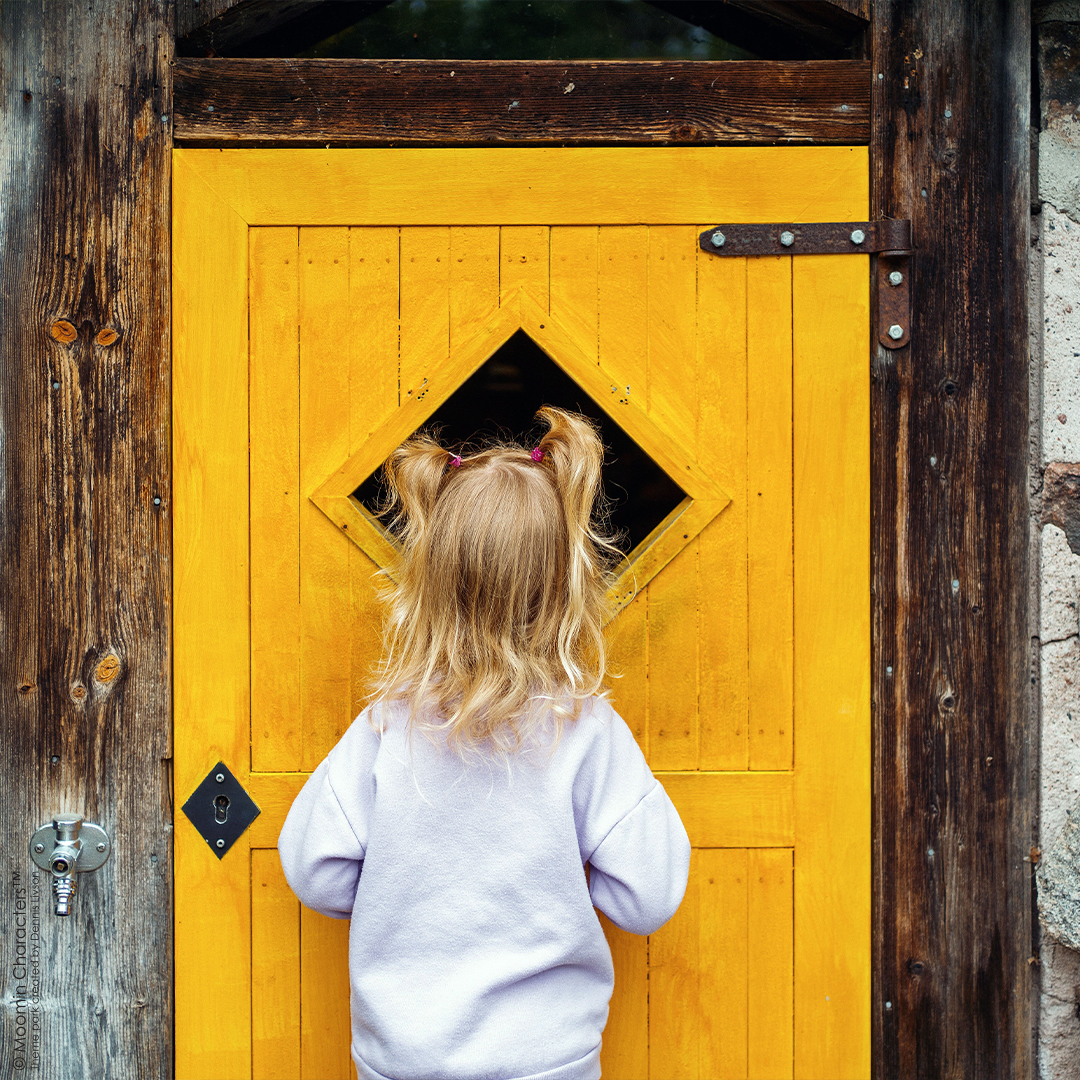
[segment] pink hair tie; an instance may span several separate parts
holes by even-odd
[[[531,457],[534,462],[538,462],[542,461],[545,455],[543,450],[538,446],[532,450]]]
[[[461,466],[462,462],[460,455],[456,455],[452,457],[450,464],[455,470]]]

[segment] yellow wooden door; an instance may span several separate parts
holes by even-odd
[[[386,558],[386,539],[349,493],[511,335],[523,330],[675,479],[688,496],[640,546],[619,588],[614,699],[684,819],[693,847],[689,886],[677,917],[647,940],[608,927],[617,979],[602,1057],[605,1078],[862,1077],[870,1073],[870,884],[868,263],[865,255],[715,258],[698,250],[697,233],[718,222],[866,220],[869,167],[865,148],[576,149],[175,151],[174,162],[174,575],[175,785],[179,805],[220,758],[235,772],[263,812],[221,861],[182,815],[176,815],[176,1074],[180,1077],[349,1077],[348,926],[302,909],[285,885],[273,846],[292,797],[358,711],[379,638],[372,575]]]

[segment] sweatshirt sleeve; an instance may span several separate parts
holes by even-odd
[[[578,819],[583,858],[590,863],[590,892],[593,904],[621,928],[639,934],[651,934],[674,915],[684,895],[688,878],[690,843],[679,815],[661,784],[656,780],[626,723],[608,707],[598,708],[600,729],[581,768],[575,788],[575,814]]]
[[[366,713],[357,718],[345,735],[309,778],[295,800],[287,816],[278,841],[278,851],[287,882],[305,906],[335,919],[351,917],[365,853],[373,782],[372,771],[380,737],[371,729]]]

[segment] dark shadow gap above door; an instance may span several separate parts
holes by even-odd
[[[726,60],[758,58],[756,53],[725,40],[698,24],[643,0],[444,0],[395,0],[297,54],[309,58],[532,60],[599,60],[603,59],[670,60]]]
[[[496,59],[533,60],[611,59],[704,60],[733,59],[802,60],[854,59],[865,55],[869,11],[867,0],[832,2],[821,0],[482,0],[290,0],[286,3],[232,4],[204,22],[197,16],[199,0],[182,0],[178,6],[177,57],[339,57],[385,59]]]

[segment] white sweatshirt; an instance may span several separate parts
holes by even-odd
[[[306,783],[289,812],[278,843],[286,880],[306,906],[335,918],[351,918],[349,955],[353,1054],[359,1077],[374,1080],[594,1080],[600,1076],[599,1050],[613,987],[613,963],[594,905],[617,925],[638,935],[652,933],[672,917],[684,896],[691,848],[676,809],[654,777],[625,722],[604,701],[591,701],[576,722],[567,723],[557,748],[518,753],[510,765],[465,763],[417,732],[406,738],[403,706],[376,706],[382,736],[362,713]],[[591,863],[589,883],[582,864]]]

